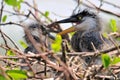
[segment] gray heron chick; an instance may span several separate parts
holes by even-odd
[[[101,29],[102,27],[100,21],[99,16],[94,13],[87,10],[83,10],[83,11],[77,14],[72,16],[69,18],[55,22],[58,23],[77,23],[74,26],[59,33],[61,35],[63,35],[69,32],[76,31],[75,33],[72,37],[71,41],[71,45],[74,51],[79,52],[83,52],[83,51],[87,52],[91,52],[95,50],[94,49],[93,47],[94,47],[99,50],[102,49],[102,46],[105,40],[106,41],[108,40],[102,36],[101,33]]]
[[[33,38],[37,44],[45,44],[45,39],[47,39],[46,35],[47,37],[48,35],[48,38],[53,40],[56,38],[54,36],[50,34],[50,33],[46,27],[47,26],[42,24],[35,22],[37,23],[32,23],[27,26],[27,28],[30,32]],[[28,45],[28,47],[23,51],[26,53],[30,52],[29,51],[34,53],[38,53],[36,49],[35,49],[33,45],[30,41],[27,35],[25,35],[24,38],[26,41]],[[50,44],[50,40],[47,46],[48,49],[51,49]]]

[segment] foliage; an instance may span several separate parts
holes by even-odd
[[[14,56],[16,54],[11,50],[7,50],[7,55],[10,56]]]
[[[6,78],[2,75],[0,73],[0,80],[6,80]]]
[[[27,78],[27,74],[26,71],[18,70],[7,70],[6,72],[12,79],[13,80],[22,80]]]
[[[105,31],[102,35],[104,35],[102,36],[108,39],[108,35]]]
[[[102,60],[102,63],[105,68],[108,68],[110,64],[111,65],[112,65],[120,62],[120,58],[118,57],[111,58],[108,54],[102,54],[102,58],[101,56]],[[116,20],[112,19],[111,19],[109,23],[109,26],[112,32],[117,32],[118,30],[116,23]],[[103,36],[106,38],[108,38],[108,34],[107,33],[103,33]]]
[[[110,27],[110,28],[112,31],[113,32],[117,32],[118,30],[116,23],[116,20],[112,19],[111,19],[109,23]]]
[[[109,55],[107,54],[102,54],[102,62],[104,67],[107,68],[110,64],[111,60]]]
[[[20,40],[19,42],[24,49],[28,47],[27,45],[24,41]]]
[[[111,58],[108,54],[103,54],[101,55],[102,61],[102,63],[105,68],[107,68],[111,65],[112,65],[116,64],[120,62],[120,57],[115,57]]]
[[[29,75],[29,78],[33,79],[34,77],[39,78],[38,71],[37,72],[35,71],[34,73],[34,67],[32,72],[31,70],[31,74],[33,72],[32,78],[29,74],[27,77],[27,72],[22,70],[19,70],[18,67],[21,66],[22,66],[22,62],[20,62],[21,64],[19,65],[19,62],[17,65],[17,61],[19,60],[23,60],[23,59],[27,60],[27,63],[29,67],[33,67],[31,66],[37,62],[33,62],[31,61],[35,61],[37,60],[39,56],[36,57],[37,54],[35,54],[35,57],[34,55],[30,53],[30,54],[30,56],[27,56],[29,55],[29,54],[26,55],[22,54],[24,55],[20,54],[16,55],[18,49],[14,49],[10,47],[5,46],[7,47],[6,49],[7,53],[6,57],[4,57],[3,55],[3,59],[0,60],[6,60],[7,66],[5,66],[5,70],[3,65],[3,71],[4,71],[6,75],[3,74],[0,74],[0,80],[26,80],[28,77]],[[69,73],[69,69],[68,67],[67,69],[67,66],[63,64],[61,64],[62,62],[61,60],[55,61],[56,60],[58,59],[56,57],[54,61],[53,60],[53,58],[51,61],[51,56],[49,57],[50,56],[44,56],[46,57],[40,56],[41,60],[36,61],[40,63],[41,66],[41,62],[43,67],[44,65],[43,63],[45,62],[45,68],[47,68],[46,66],[51,67],[52,67],[52,70],[48,70],[55,73],[59,72],[59,69],[60,69],[61,73],[65,73],[62,77],[63,79],[63,76],[65,76],[66,78],[67,80],[67,78],[66,74],[69,76],[71,76],[71,73]],[[102,54],[102,63],[105,68],[107,68],[112,65],[116,64],[120,62],[120,58],[115,56],[111,58],[108,54]],[[27,5],[31,8],[28,10],[30,11],[29,14],[24,14],[24,12],[23,11],[23,15],[22,15],[20,11],[18,11],[18,14],[16,10],[15,15],[20,15],[25,16],[28,20],[32,15],[33,15],[32,19],[34,17],[38,18],[37,16],[39,15],[35,15],[33,14],[40,11],[35,10],[38,9],[37,8],[35,4],[33,4],[35,5],[30,7],[31,6]],[[17,9],[20,10],[21,6],[21,3],[24,1],[22,0],[4,0],[4,2],[15,10]],[[59,52],[61,50],[61,46],[62,40],[60,35],[57,35],[56,39],[55,40],[51,45],[51,46],[54,51],[55,52]],[[110,23],[110,28],[112,32],[117,32],[118,30],[118,29],[116,25],[116,21],[113,19],[111,19],[109,25]],[[73,63],[70,63],[70,68],[73,69],[74,69],[74,65],[75,67],[77,62],[78,65],[80,61],[81,64],[81,61],[80,60],[75,58],[75,61],[73,61],[72,59]],[[24,48],[27,48],[27,44],[23,41],[19,41],[20,45]],[[50,14],[49,11],[45,11],[42,15],[43,16],[47,18],[48,18]],[[4,15],[3,13],[2,18],[2,22],[5,22],[7,19],[8,15]],[[42,67],[40,66],[39,66],[41,70],[40,71],[40,77],[44,77],[42,76],[41,75],[41,71],[43,74]],[[48,46],[47,45],[47,41],[46,39],[46,44],[43,43],[40,47],[41,49],[42,45]],[[53,64],[57,62],[60,63],[60,68],[59,67],[59,65]],[[19,23],[20,25],[23,21],[24,23],[24,20],[20,20]],[[77,71],[74,71],[72,75],[77,74]],[[45,53],[49,52],[49,49],[47,49],[46,48]],[[81,73],[80,72],[80,76],[83,77],[85,75]],[[73,32],[74,33],[70,33],[70,37],[71,36],[75,33]],[[104,34],[106,38],[108,37],[106,33]],[[63,70],[62,67],[64,68],[64,66],[67,70]],[[43,21],[44,22],[46,22],[45,24],[47,25],[47,22],[48,21]],[[76,69],[77,69],[80,67],[77,65]],[[10,13],[13,15],[14,15],[14,12]],[[22,53],[24,53],[21,50],[19,51]],[[81,69],[82,67],[79,69],[83,70],[86,68],[82,69]],[[42,19],[41,18],[40,23],[41,21],[42,23]],[[33,57],[29,57],[32,55],[33,55]],[[22,59],[22,56],[26,56],[24,57]],[[12,62],[7,62],[8,60]],[[13,68],[16,68],[17,66],[17,70]],[[42,50],[39,52],[42,53]],[[79,73],[80,70],[78,70],[78,73]],[[44,72],[48,72],[49,71],[44,71]],[[47,77],[49,76],[44,75]],[[59,76],[54,76],[56,77],[60,76],[58,75]],[[13,62],[13,64],[10,63]],[[8,76],[10,78],[7,78]],[[33,9],[35,8],[36,8],[37,9]],[[34,11],[33,13],[31,12]],[[8,57],[10,58],[5,58]],[[55,68],[53,67],[56,66]],[[79,75],[77,75],[78,76],[79,78]],[[23,27],[22,25],[21,27]],[[49,60],[50,57],[50,61]],[[44,62],[42,62],[43,60]],[[2,71],[0,72],[2,73]],[[3,10],[4,12],[4,9]],[[29,16],[30,14],[30,17]],[[12,23],[12,20],[11,21]],[[49,29],[48,30],[49,32]],[[40,36],[41,38],[41,35]],[[44,49],[44,46],[43,47]],[[44,52],[43,53],[44,55]],[[59,60],[59,57],[58,58]],[[74,63],[75,62],[75,65]],[[32,68],[31,69],[32,71]],[[52,71],[53,70],[55,71]],[[6,76],[7,74],[7,77]]]
[[[15,53],[11,50],[7,50],[7,54],[5,55],[10,56],[15,56]],[[8,60],[12,60],[16,62],[17,61],[19,60],[16,59],[10,59]]]
[[[109,26],[109,27],[112,33],[113,32],[117,32],[118,30],[117,23],[116,25],[116,20],[112,19],[110,19]],[[108,36],[107,32],[104,32],[103,35],[105,38],[108,38]],[[119,40],[119,39],[118,38],[118,40]]]
[[[0,80],[23,80],[27,79],[27,72],[22,70],[17,69],[14,69],[10,70],[6,70],[5,73],[6,74],[0,73]],[[1,70],[1,72],[2,72],[2,71]]]
[[[61,50],[61,45],[60,47],[62,40],[60,35],[57,35],[55,40],[52,44],[51,46],[54,51],[57,52]]]
[[[114,64],[112,65],[119,63],[120,61],[120,57],[114,57],[112,60],[111,64]]]
[[[49,11],[47,11],[43,14],[47,17],[49,16]]]
[[[5,22],[7,18],[7,15],[4,15],[2,19],[2,22]]]
[[[22,4],[23,0],[4,0],[6,4],[7,4],[13,7],[17,7],[20,11],[21,6],[21,2]]]

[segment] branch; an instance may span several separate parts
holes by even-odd
[[[115,13],[104,9],[102,9],[98,7],[91,2],[87,0],[92,6],[87,5],[89,4],[84,3],[82,4],[93,9],[96,9],[101,11],[115,16],[120,17],[120,14]]]
[[[47,19],[51,22],[53,21],[49,18],[50,17],[44,16],[46,15],[39,10],[32,6],[27,2],[24,1],[25,4],[32,8],[36,11],[37,11]]]

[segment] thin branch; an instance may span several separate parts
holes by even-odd
[[[64,40],[63,40],[61,44],[62,46],[62,54],[61,59],[67,66],[66,61],[66,44]]]
[[[1,75],[3,75],[7,80],[11,80],[10,79],[7,74],[4,68],[4,66],[3,68],[0,64],[0,69],[1,73],[0,71]]]
[[[120,9],[120,6],[117,5],[105,0],[101,0],[103,1],[102,2],[107,4],[110,5],[114,6],[116,8]],[[98,0],[100,1],[102,1],[100,0]]]
[[[0,23],[1,23],[3,11],[4,5],[3,6],[4,0],[1,1],[1,6],[0,17]]]
[[[98,7],[91,2],[87,0],[85,0],[89,2],[92,6],[87,5],[89,4],[84,3],[82,4],[93,9],[96,9],[101,11],[115,16],[120,17],[120,14],[118,14],[108,10],[102,9]]]
[[[10,40],[15,47],[15,48],[19,49],[13,40],[8,36],[0,30],[1,33]]]
[[[36,11],[37,11],[41,14],[47,19],[51,22],[53,21],[49,18],[50,17],[44,16],[46,15],[39,10],[32,6],[27,2],[24,1],[25,4],[32,8]]]

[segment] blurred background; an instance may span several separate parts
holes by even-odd
[[[7,16],[5,23],[10,22],[18,22],[26,24],[30,24],[30,23],[34,22],[34,19],[25,19],[27,18],[21,15],[17,15],[17,12],[19,12],[21,14],[28,14],[30,10],[34,12],[33,8],[29,6],[35,6],[43,13],[47,12],[49,13],[49,17],[53,22],[59,20],[66,18],[72,15],[74,10],[78,11],[76,9],[82,10],[87,8],[88,10],[92,10],[97,13],[100,17],[103,24],[103,32],[110,32],[109,24],[111,19],[114,19],[116,22],[118,29],[120,25],[120,5],[119,7],[120,1],[118,0],[24,0],[23,3],[20,4],[20,10],[18,11],[16,9],[9,5],[6,5],[4,2],[4,7],[3,16]],[[20,41],[22,41],[26,42],[23,37],[24,37],[24,32],[22,28],[18,26],[14,25],[8,25],[4,26],[0,26],[2,31],[14,41],[21,50],[25,49],[21,46]],[[65,29],[71,26],[71,24],[63,24],[61,25],[62,29]],[[40,14],[34,14],[39,15],[40,19],[44,21],[46,19]],[[0,39],[0,44],[4,44],[5,43],[2,37]],[[9,39],[8,38],[8,43],[11,47],[13,45]],[[0,48],[0,52],[1,50],[4,54],[4,50]],[[0,4],[2,1],[3,0],[0,0]],[[50,22],[47,23],[50,24]],[[2,8],[1,4],[0,5]]]
[[[114,65],[120,62],[120,58],[119,56],[120,52],[119,48],[120,48],[119,42],[120,44],[120,0],[0,0],[0,64],[1,62],[0,69],[0,80],[71,80],[69,79],[75,80],[79,80],[77,79],[84,80],[103,80],[101,79],[108,80],[120,80],[120,64]],[[75,14],[82,12],[85,8],[89,11],[87,12],[92,11],[98,15],[102,24],[102,37],[97,30],[99,31],[98,27],[93,29],[90,33],[86,33],[80,31],[80,36],[71,38],[75,32],[69,34],[61,35],[56,35],[61,31],[70,27],[74,25],[74,23],[58,24],[56,21],[64,19],[69,17]],[[101,63],[97,67],[96,63]],[[75,42],[71,41],[75,39]],[[81,52],[75,52],[77,51],[83,51]],[[96,52],[90,52],[94,50]],[[78,16],[77,18],[82,18]],[[95,20],[94,18],[90,20]],[[110,39],[110,44],[108,43]],[[93,25],[92,27],[97,25]],[[103,45],[105,42],[105,46]],[[103,48],[101,51],[101,47]],[[95,32],[92,31],[95,30]],[[95,41],[95,46],[94,44]],[[99,49],[100,46],[100,51]],[[102,58],[102,63],[101,61]]]

